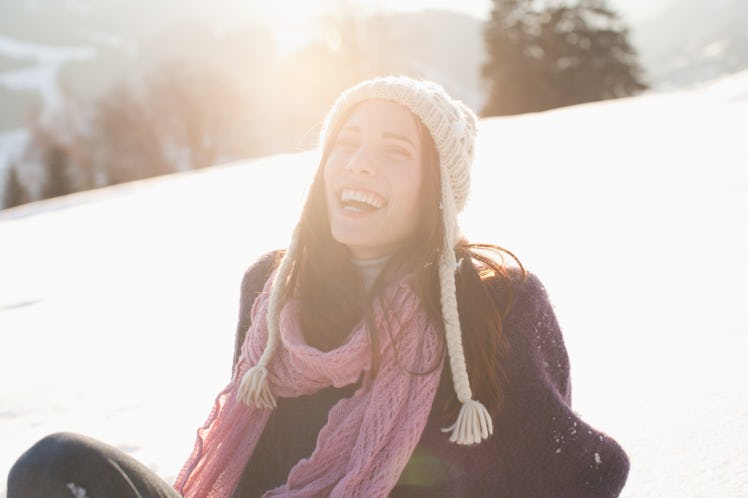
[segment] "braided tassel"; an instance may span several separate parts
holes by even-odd
[[[442,429],[443,432],[451,432],[450,442],[465,445],[476,444],[489,437],[493,432],[492,420],[489,412],[479,401],[473,400],[466,366],[462,341],[462,335],[457,307],[455,273],[460,269],[453,248],[458,237],[455,208],[449,183],[442,177],[442,190],[446,195],[442,196],[444,216],[444,247],[440,262],[439,273],[442,310],[446,334],[446,342],[455,392],[462,405],[456,421],[452,426]],[[463,260],[461,264],[470,264]]]
[[[278,268],[274,277],[267,314],[267,320],[268,334],[265,349],[256,364],[243,375],[237,395],[240,400],[247,405],[253,404],[259,408],[274,409],[277,405],[276,400],[271,391],[268,380],[268,371],[266,367],[275,353],[280,343],[280,333],[279,324],[281,305],[281,296],[286,284],[292,266],[291,262],[298,251],[299,230],[298,225],[293,234],[289,247]]]
[[[275,409],[276,405],[276,401],[270,390],[267,378],[267,369],[263,366],[258,364],[249,369],[244,375],[241,382],[238,393],[239,399],[247,405],[253,404],[259,408]]]
[[[479,401],[470,399],[463,403],[456,421],[452,426],[442,429],[442,432],[451,432],[449,440],[450,442],[462,445],[470,445],[479,443],[493,433],[493,426],[491,417],[488,411]]]

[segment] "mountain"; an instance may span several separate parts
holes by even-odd
[[[685,87],[748,68],[748,3],[744,0],[671,0],[654,16],[643,21],[633,29],[634,42],[640,53],[650,81],[655,88],[664,89]]]
[[[237,60],[246,61],[248,49],[254,58],[260,50],[265,58],[277,58],[278,48],[269,29],[254,20],[248,7],[229,26],[214,12],[209,16],[199,17],[201,1],[193,0],[185,6],[160,2],[127,2],[116,0],[98,3],[89,1],[40,3],[21,0],[6,0],[0,4],[0,106],[5,110],[0,117],[0,132],[22,127],[30,111],[56,105],[60,98],[61,89],[87,101],[96,100],[116,84],[144,77],[153,68],[176,59],[204,61],[237,69]],[[484,97],[478,72],[483,59],[482,22],[472,17],[448,11],[423,11],[416,13],[383,14],[360,20],[359,25],[378,36],[378,46],[367,46],[367,57],[372,60],[377,52],[386,63],[396,59],[422,76],[440,80],[453,93],[479,108]]]
[[[10,158],[20,150],[28,136],[21,130],[33,112],[52,109],[67,92],[87,102],[94,101],[125,80],[140,81],[155,67],[177,57],[187,57],[241,73],[240,88],[252,88],[257,75],[266,75],[281,51],[268,26],[262,26],[245,1],[212,3],[205,0],[187,0],[177,3],[140,0],[82,0],[58,2],[31,0],[2,0],[0,4],[0,177]],[[631,33],[640,53],[647,78],[655,91],[682,88],[748,67],[748,3],[744,0],[672,0],[663,6],[657,1],[656,14],[637,19]],[[364,49],[368,61],[396,61],[418,75],[440,81],[448,90],[476,109],[481,109],[486,90],[479,73],[485,56],[482,37],[483,20],[449,11],[427,11],[389,13],[381,12],[359,22],[371,33],[378,33],[377,41]],[[271,79],[258,87],[285,88]],[[298,106],[317,116],[314,106]],[[297,125],[299,130],[310,130],[309,122]],[[263,98],[273,106],[277,101]]]
[[[248,26],[257,27],[259,19],[245,3],[229,2],[213,5],[203,0],[187,0],[178,4],[140,0],[79,0],[75,2],[44,2],[24,0],[4,0],[0,7],[0,132],[20,127],[31,110],[49,105],[49,87],[58,82],[68,91],[87,99],[95,99],[118,82],[145,73],[148,69],[180,52],[198,56],[205,53],[219,54],[227,48],[219,38]],[[648,79],[655,89],[679,88],[704,81],[748,67],[748,3],[743,0],[665,0],[652,5],[649,16],[633,17],[632,35],[634,44],[639,50]],[[377,53],[376,47],[369,52],[370,57],[389,57],[407,61],[425,76],[437,79],[475,108],[480,108],[485,98],[485,87],[480,79],[480,67],[483,62],[482,20],[452,11],[428,11],[387,13],[381,10],[365,23],[369,29],[387,30]],[[43,52],[45,48],[79,55],[56,60],[54,69]],[[251,42],[276,54],[268,34]],[[8,47],[13,44],[34,45],[21,50]],[[32,78],[46,78],[44,82],[33,84]]]
[[[386,46],[379,49],[390,57],[395,56],[416,71],[423,77],[438,81],[452,93],[476,110],[481,108],[485,99],[485,89],[480,76],[480,68],[485,58],[485,52],[482,32],[483,22],[473,17],[449,11],[431,10],[375,16],[366,21],[369,27],[377,27],[386,33]]]

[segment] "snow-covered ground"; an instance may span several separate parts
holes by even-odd
[[[748,365],[743,358],[748,344],[748,156],[744,142],[748,121],[748,72],[719,87],[606,102],[517,117],[482,121],[471,202],[461,221],[469,238],[510,247],[545,282],[565,333],[572,364],[575,407],[590,423],[614,436],[628,452],[633,464],[624,497],[748,497]],[[244,268],[262,253],[286,243],[315,163],[315,153],[301,153],[150,180],[42,202],[0,213],[0,449],[0,495],[7,471],[19,454],[41,436],[60,429],[82,432],[119,446],[171,480],[193,445],[195,429],[207,415],[213,396],[229,379],[239,282]]]

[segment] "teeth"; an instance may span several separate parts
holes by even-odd
[[[341,192],[341,202],[352,201],[358,201],[369,205],[376,209],[381,208],[384,204],[383,200],[377,195],[372,193],[349,189],[343,189]]]

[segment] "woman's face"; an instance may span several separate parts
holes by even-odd
[[[420,218],[420,194],[423,174],[421,140],[415,117],[404,106],[384,100],[369,100],[358,105],[343,124],[330,150],[324,166],[325,191],[331,229],[333,238],[348,247],[352,256],[361,259],[369,259],[393,254],[415,229]]]

